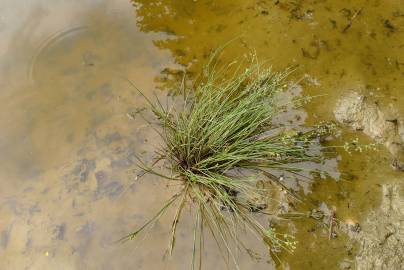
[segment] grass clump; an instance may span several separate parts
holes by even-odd
[[[210,231],[217,243],[236,261],[232,252],[232,244],[247,249],[240,239],[237,228],[247,229],[268,245],[271,251],[284,250],[292,252],[296,243],[290,236],[278,233],[270,226],[261,224],[259,216],[268,213],[265,206],[256,204],[257,199],[268,195],[267,190],[256,183],[259,178],[282,185],[271,170],[298,174],[299,169],[296,164],[307,161],[321,161],[320,152],[313,153],[312,147],[318,144],[318,137],[328,133],[329,129],[322,126],[309,131],[292,133],[281,130],[275,130],[271,120],[285,110],[286,104],[278,104],[276,96],[285,89],[285,80],[289,72],[275,72],[256,61],[252,61],[247,69],[228,65],[218,70],[212,59],[207,66],[200,83],[184,95],[183,106],[166,108],[160,103],[149,102],[155,115],[161,124],[161,136],[164,142],[164,148],[159,151],[159,158],[167,161],[172,172],[170,176],[163,175],[151,168],[144,166],[145,170],[170,180],[179,181],[182,186],[181,191],[173,196],[154,217],[136,231],[128,235],[126,239],[133,239],[148,226],[152,224],[170,207],[176,205],[176,210],[171,229],[170,253],[174,247],[177,224],[185,205],[191,204],[195,208],[194,250],[193,267],[195,262],[196,250],[202,251],[203,231]]]

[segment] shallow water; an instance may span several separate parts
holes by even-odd
[[[133,5],[123,0],[52,1],[39,0],[21,1],[6,0],[1,2],[0,27],[0,132],[0,269],[188,269],[190,265],[192,232],[189,214],[180,225],[176,251],[172,258],[163,258],[168,241],[170,214],[164,217],[143,240],[119,245],[115,241],[151,216],[171,193],[165,182],[150,176],[137,179],[136,154],[150,162],[159,143],[157,136],[137,114],[147,105],[128,82],[127,77],[149,96],[155,94],[164,100],[167,93],[172,91],[185,72],[191,78],[197,74],[213,49],[234,38],[222,57],[223,61],[241,59],[253,49],[260,59],[269,60],[275,69],[299,65],[292,79],[300,81],[304,94],[321,95],[305,108],[306,124],[334,119],[332,111],[338,96],[351,89],[360,89],[376,97],[385,106],[393,105],[404,116],[404,99],[400,95],[403,88],[404,7],[400,1],[239,1],[135,1]],[[340,220],[362,221],[370,209],[379,206],[380,184],[403,176],[390,168],[390,156],[383,148],[374,154],[338,153],[339,179],[318,179],[308,188],[304,204],[298,207],[302,211],[324,205],[335,210]],[[291,222],[287,230],[294,233],[300,242],[294,255],[281,254],[283,264],[291,269],[338,269],[341,261],[351,262],[355,255],[355,246],[341,233],[334,239],[328,240],[328,231],[315,222],[304,219]],[[204,269],[225,269],[213,242],[207,239]],[[253,261],[246,255],[240,254],[240,269],[269,269],[266,260]],[[344,129],[334,143],[342,143],[358,136],[366,143],[368,138]],[[259,244],[252,244],[253,248],[263,251]]]

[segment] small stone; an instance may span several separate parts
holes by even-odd
[[[340,263],[339,266],[340,269],[343,270],[351,269],[351,263],[347,262],[348,261],[344,261]]]
[[[352,225],[349,225],[349,227],[352,232],[359,233],[361,230],[360,224],[358,223],[356,223]]]

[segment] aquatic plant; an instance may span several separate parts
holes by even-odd
[[[177,225],[185,205],[191,204],[195,211],[193,267],[195,266],[196,249],[202,252],[203,232],[207,229],[213,236],[219,246],[227,252],[238,266],[232,251],[232,244],[247,249],[239,237],[237,228],[243,228],[257,236],[274,252],[281,250],[292,252],[296,244],[292,236],[279,233],[270,225],[263,225],[258,216],[273,214],[267,211],[267,205],[257,204],[258,199],[268,195],[268,189],[258,184],[258,180],[272,182],[290,192],[274,174],[273,170],[299,175],[299,163],[308,161],[321,162],[321,151],[313,151],[313,147],[319,149],[319,137],[330,133],[331,125],[321,125],[304,131],[292,132],[277,128],[272,123],[273,118],[283,112],[289,104],[280,104],[276,97],[286,88],[286,79],[290,71],[274,72],[269,67],[253,58],[246,69],[241,69],[242,65],[226,65],[219,68],[213,56],[205,68],[199,83],[187,91],[183,83],[184,102],[182,106],[164,107],[159,101],[155,103],[146,98],[161,125],[159,132],[165,146],[158,151],[158,160],[166,160],[173,175],[166,175],[143,163],[139,165],[147,172],[181,183],[181,190],[170,199],[153,218],[134,232],[128,235],[123,239],[133,239],[146,228],[156,222],[167,209],[177,204],[171,228],[170,254],[174,248]],[[300,104],[310,98],[300,98],[293,103]]]

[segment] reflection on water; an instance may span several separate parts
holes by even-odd
[[[171,192],[159,179],[149,176],[136,180],[136,154],[151,162],[153,150],[160,144],[156,135],[136,113],[146,106],[143,99],[130,87],[125,78],[129,78],[148,95],[154,93],[164,100],[165,93],[154,89],[171,90],[185,71],[191,77],[200,72],[201,66],[214,48],[236,37],[223,56],[223,61],[233,60],[254,49],[260,58],[271,61],[275,69],[298,64],[294,79],[301,79],[305,94],[327,94],[306,107],[307,123],[333,119],[332,111],[336,100],[344,91],[359,88],[376,97],[385,105],[392,104],[403,115],[404,101],[400,96],[404,63],[401,52],[403,48],[404,10],[397,1],[240,1],[134,1],[136,15],[129,2],[121,0],[52,1],[38,0],[25,1],[23,5],[17,1],[7,0],[1,2],[0,32],[2,39],[0,43],[0,161],[0,269],[188,269],[190,262],[184,258],[191,258],[192,225],[186,216],[180,226],[174,258],[163,258],[170,222],[170,213],[161,220],[143,240],[120,245],[114,241],[141,223],[158,209]],[[322,205],[336,210],[341,221],[348,218],[360,221],[369,209],[378,205],[379,185],[397,174],[389,168],[389,155],[381,150],[377,155],[339,154],[340,181],[325,179],[303,188],[311,192],[298,210],[304,211]],[[298,220],[290,223],[288,230],[295,233],[300,243],[294,256],[282,255],[282,260],[293,269],[338,269],[338,262],[354,258],[355,246],[349,243],[341,233],[337,239],[328,240],[328,233],[314,221]],[[206,239],[204,269],[224,269],[220,255],[211,240]],[[240,255],[240,269],[268,269],[267,260],[255,261],[244,255]],[[334,143],[341,143],[358,135],[345,131]]]

